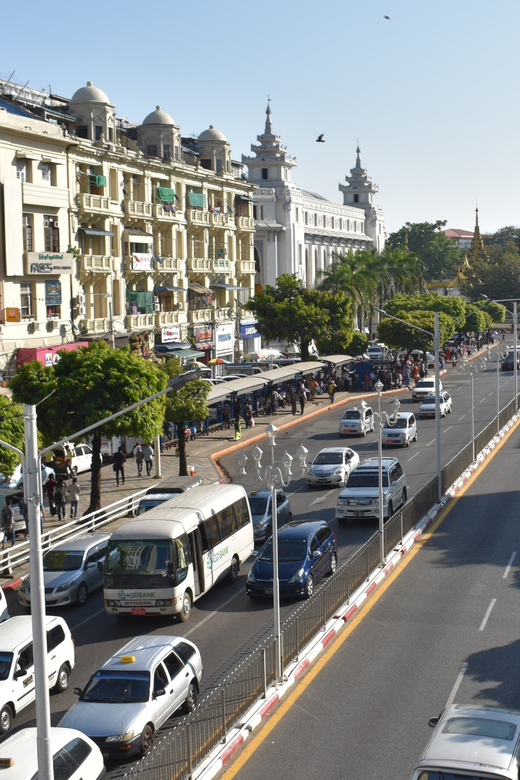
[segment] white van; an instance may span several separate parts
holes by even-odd
[[[11,727],[13,720],[20,711],[35,700],[35,684],[34,655],[31,616],[14,616],[2,623],[0,634],[0,735],[7,733]],[[46,616],[47,649],[47,670],[49,687],[57,692],[66,691],[75,663],[75,647],[68,625],[62,618]]]
[[[447,708],[440,717],[429,720],[429,726],[435,726],[435,730],[411,776],[411,780],[444,780],[448,778],[456,778],[476,780],[518,780],[520,764],[520,711],[473,705],[454,705]]]

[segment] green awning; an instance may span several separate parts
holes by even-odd
[[[105,187],[106,185],[106,177],[102,175],[96,175],[92,174],[94,175],[90,175],[90,185],[96,187]]]
[[[188,192],[188,201],[190,206],[194,208],[205,208],[205,198],[204,194],[191,192]]]
[[[173,188],[159,187],[157,189],[157,198],[162,202],[173,203],[175,199],[175,194]]]

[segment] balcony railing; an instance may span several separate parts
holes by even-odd
[[[212,264],[212,270],[219,273],[224,273],[229,272],[233,265],[232,261],[224,259],[219,258],[217,259],[213,259]]]
[[[81,319],[79,323],[80,332],[87,334],[94,334],[109,333],[111,329],[111,321],[107,318],[96,318],[92,319]]]
[[[193,324],[204,323],[212,321],[214,318],[214,312],[213,308],[209,307],[209,308],[194,309],[190,308],[188,311],[188,323]]]
[[[175,311],[167,311],[163,312],[155,312],[155,327],[158,328],[178,324],[185,321],[182,317],[183,312]]]
[[[130,331],[138,329],[153,329],[155,326],[155,312],[150,314],[146,314],[126,315],[125,320],[125,326]]]
[[[115,259],[113,256],[95,255],[79,255],[79,262],[80,274],[84,274],[89,272],[102,273],[109,273],[115,270]]]
[[[256,272],[255,261],[247,259],[236,260],[236,266],[237,274],[241,275],[248,274]]]
[[[188,271],[199,272],[199,273],[210,272],[213,268],[211,260],[206,258],[192,257],[188,257],[186,263]]]
[[[210,221],[212,226],[219,227],[234,227],[235,225],[234,215],[218,212],[210,212]]]
[[[187,212],[188,221],[195,224],[204,225],[210,225],[209,212],[202,210],[200,211],[196,209],[188,209]]]
[[[78,203],[80,211],[98,213],[106,213],[110,212],[110,199],[105,196],[86,193],[79,193],[78,198]]]
[[[184,211],[175,207],[173,207],[172,211],[166,210],[161,204],[157,204],[153,206],[153,218],[161,221],[172,222],[184,222],[185,220]]]
[[[130,200],[126,198],[123,202],[123,210],[126,215],[135,217],[148,218],[152,218],[153,204],[146,202]]]
[[[239,230],[254,231],[254,219],[250,217],[242,216],[238,216],[236,219],[237,226]]]
[[[160,255],[163,264],[157,264],[157,270],[164,271],[180,271],[182,266],[180,265],[184,263],[178,258]]]

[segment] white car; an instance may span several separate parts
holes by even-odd
[[[88,737],[76,730],[53,727],[50,731],[50,747],[55,778],[67,778],[67,780],[105,780],[106,772],[101,751]],[[27,727],[9,737],[0,744],[0,773],[3,780],[33,780],[38,776],[37,733],[36,727]]]
[[[435,417],[436,412],[435,405],[436,400],[433,394],[426,397],[421,404],[419,410],[419,415],[424,418],[431,417]],[[442,391],[439,395],[440,416],[444,417],[452,411],[452,399],[447,391]]]
[[[0,474],[0,487],[4,487],[12,489],[21,490],[23,487],[23,471],[22,466],[20,463],[15,469],[11,477]],[[56,477],[55,472],[53,468],[46,466],[42,464],[41,468],[42,478],[42,485],[45,485],[48,480],[51,476]]]
[[[395,445],[408,447],[410,443],[417,441],[417,422],[414,414],[410,412],[400,412],[395,415],[391,415],[388,421],[384,426],[382,432],[382,447]]]
[[[105,757],[124,759],[136,753],[144,756],[149,753],[153,743],[154,735],[162,724],[182,705],[187,713],[195,707],[203,670],[200,652],[193,643],[182,637],[159,635],[136,636],[104,663],[92,676],[83,690],[77,687],[73,690],[80,698],[60,721],[59,726],[78,729],[98,744]]]
[[[338,486],[343,487],[346,483],[351,472],[360,462],[359,456],[355,451],[348,447],[336,447],[322,449],[315,458],[309,467],[306,474],[306,482],[309,487],[315,486],[326,485]]]
[[[435,378],[427,378],[425,379],[420,379],[416,384],[412,392],[412,399],[418,401],[422,401],[427,396],[435,393],[436,385]],[[439,391],[443,391],[442,381],[439,380]]]
[[[53,450],[54,457],[53,466],[56,473],[65,477],[75,476],[79,473],[91,470],[93,455],[92,448],[86,443],[73,444],[67,442]],[[66,462],[68,453],[70,453],[70,464]]]
[[[367,432],[373,431],[375,424],[374,416],[372,408],[363,403],[359,406],[346,410],[339,424],[339,437],[350,435],[358,435],[365,436]]]

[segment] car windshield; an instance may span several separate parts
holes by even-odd
[[[377,473],[372,473],[358,474],[352,473],[348,480],[347,487],[360,488],[377,488],[379,484]],[[383,487],[388,487],[388,475],[383,472]]]
[[[335,464],[339,464],[343,463],[343,453],[339,452],[322,452],[317,455],[313,462],[313,465]]]
[[[434,387],[434,382],[432,381],[419,381],[416,386],[416,389],[429,389]]]
[[[149,673],[145,671],[135,672],[126,671],[124,672],[100,670],[93,675],[80,696],[82,702],[113,703],[144,702],[149,700],[150,678]]]
[[[278,538],[278,545],[279,562],[295,562],[304,560],[307,553],[307,543],[305,539],[288,539]],[[272,538],[263,547],[258,557],[258,560],[272,562],[273,558]]]
[[[249,496],[249,502],[252,515],[264,515],[266,511],[267,507],[267,497],[253,496]]]
[[[360,418],[360,412],[357,410],[348,410],[343,414],[343,419],[348,420],[359,420]]]
[[[424,398],[423,404],[427,405],[428,404],[435,404],[436,399],[434,395],[429,395]],[[441,395],[439,398],[439,402],[442,403],[444,402],[444,399]]]
[[[55,571],[75,571],[80,569],[82,565],[84,552],[80,551],[63,550],[55,549],[45,554],[43,558],[43,570],[48,572]]]
[[[11,666],[13,658],[13,654],[8,652],[0,652],[0,681],[4,681],[8,679],[9,673]]]
[[[398,429],[402,429],[408,427],[407,419],[403,418],[399,418],[393,422],[391,427]]]

